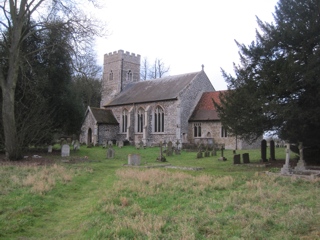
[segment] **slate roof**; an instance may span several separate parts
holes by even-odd
[[[101,124],[102,123],[118,125],[118,122],[114,116],[112,111],[110,110],[102,109],[100,108],[90,107],[92,113],[94,117],[97,122],[97,123]]]
[[[197,121],[219,121],[220,119],[217,112],[212,100],[213,99],[214,99],[216,103],[220,104],[219,95],[222,93],[227,91],[216,91],[214,92],[204,92],[200,99],[191,116],[189,120],[190,122]]]
[[[192,82],[192,80],[196,78],[202,71],[201,72],[197,72],[178,75],[165,77],[158,79],[137,82],[128,84],[119,95],[118,95],[109,103],[104,106],[113,106],[130,104],[137,103],[144,103],[149,102],[170,100],[174,100],[178,98],[180,92]]]

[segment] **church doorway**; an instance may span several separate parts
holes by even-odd
[[[92,142],[92,132],[91,128],[88,129],[87,140],[87,144],[91,144]]]

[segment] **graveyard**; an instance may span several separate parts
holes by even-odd
[[[30,152],[23,162],[9,162],[1,161],[0,202],[0,238],[7,239],[228,239],[232,238],[255,239],[316,239],[320,237],[319,216],[320,208],[318,200],[320,182],[318,178],[303,178],[281,175],[281,170],[286,162],[286,147],[274,148],[274,161],[270,161],[270,148],[266,148],[266,161],[262,160],[261,149],[251,150],[226,150],[219,148],[214,152],[205,149],[192,151],[169,149],[167,143],[154,147],[132,146],[123,146],[122,143],[102,146],[88,146],[75,144],[55,145],[42,151]],[[298,156],[290,151],[290,168],[294,169],[297,165]]]

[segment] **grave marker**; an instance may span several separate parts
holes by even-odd
[[[70,156],[70,146],[67,144],[63,144],[65,145],[62,145],[61,151],[61,155],[62,157],[66,157]]]

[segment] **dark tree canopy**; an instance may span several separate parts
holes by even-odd
[[[257,18],[260,31],[256,31],[256,40],[247,46],[237,43],[241,61],[239,66],[235,66],[235,77],[222,71],[230,91],[221,97],[221,105],[217,107],[223,124],[229,127],[230,131],[248,140],[253,140],[266,131],[274,131],[280,138],[294,142],[302,141],[307,145],[320,145],[320,12],[320,0],[280,0],[275,8],[274,23],[266,23]]]

